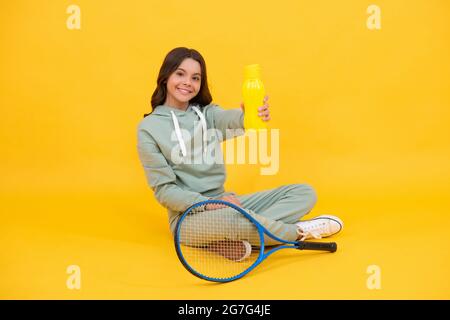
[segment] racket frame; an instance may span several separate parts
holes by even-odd
[[[174,240],[176,252],[179,259],[185,268],[194,275],[202,279],[215,282],[230,282],[241,278],[250,272],[270,255],[279,250],[284,249],[294,249],[305,250],[309,249],[308,242],[302,241],[290,241],[282,239],[274,235],[263,226],[254,218],[243,209],[235,204],[223,200],[213,199],[200,202],[194,204],[185,211],[180,217],[177,222],[174,236]],[[203,205],[207,205],[208,204],[221,204],[226,205],[236,210],[243,215],[254,224],[258,232],[260,241],[259,254],[257,260],[252,265],[242,272],[232,277],[226,278],[217,278],[209,277],[200,273],[193,269],[185,259],[182,253],[179,237],[182,223],[186,216],[194,209]],[[264,234],[283,244],[281,244],[270,250],[265,252]],[[337,247],[334,242],[323,244],[327,246],[329,245],[334,246],[334,250],[325,250],[332,252],[336,251]],[[291,244],[289,245],[282,245],[284,244]],[[317,244],[314,241],[313,244]]]

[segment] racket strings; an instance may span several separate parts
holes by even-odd
[[[260,242],[258,231],[255,225],[242,214],[238,211],[231,207],[199,212],[191,212],[184,219],[181,225],[180,234],[181,252],[185,260],[192,269],[206,277],[220,279],[231,278],[243,272],[251,266],[258,259]]]

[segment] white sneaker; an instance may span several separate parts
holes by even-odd
[[[297,233],[302,237],[298,240],[302,241],[310,238],[320,239],[323,237],[328,237],[337,233],[343,229],[343,223],[338,217],[330,215],[322,215],[312,219],[300,221],[295,224],[298,226]]]

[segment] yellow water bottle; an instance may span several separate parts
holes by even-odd
[[[263,83],[260,78],[260,66],[257,64],[252,64],[246,66],[244,70],[244,81],[242,89],[244,108],[245,108],[244,123],[244,129],[265,129],[266,125],[264,121],[258,116],[258,108],[264,105],[263,101],[265,96],[265,89]]]

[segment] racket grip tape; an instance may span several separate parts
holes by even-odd
[[[337,244],[334,242],[313,242],[301,241],[297,243],[297,249],[302,250],[316,250],[334,252],[337,250]]]

